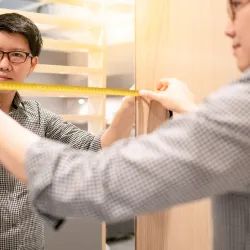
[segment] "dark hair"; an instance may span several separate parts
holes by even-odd
[[[43,44],[43,40],[42,39],[41,34],[37,26],[28,18],[22,15],[15,13],[8,13],[4,14],[0,14],[0,32],[2,31],[10,33],[22,34],[27,40],[29,44],[30,50],[33,56],[39,56]]]

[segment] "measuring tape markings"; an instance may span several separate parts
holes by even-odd
[[[125,96],[139,96],[139,91],[137,90],[131,90],[112,88],[107,88],[89,87],[73,86],[57,85],[39,84],[31,83],[9,82],[0,82],[0,90],[14,90],[19,91],[17,90],[32,91],[53,92],[62,92],[73,93],[94,94],[108,95]]]

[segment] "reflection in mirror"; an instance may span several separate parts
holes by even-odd
[[[42,35],[43,41],[43,46],[38,63],[33,73],[28,75],[24,82],[48,84],[73,85],[130,89],[134,84],[134,0],[18,0],[0,0],[0,14],[17,12],[32,20],[36,24]],[[11,219],[8,223],[10,232],[16,228],[20,227],[22,232],[16,237],[12,237],[4,240],[9,242],[9,247],[3,246],[0,240],[0,247],[7,250],[14,249],[14,245],[23,245],[25,249],[34,248],[41,249],[45,241],[45,250],[83,250],[87,249],[100,250],[134,250],[134,220],[125,221],[121,223],[105,225],[95,220],[88,218],[68,219],[59,231],[55,231],[34,214],[28,201],[26,188],[17,182],[14,190],[20,190],[21,194],[15,195],[16,199],[11,199],[13,203],[9,205],[8,190],[5,190],[8,207],[0,207],[0,218],[3,222],[1,209],[8,211],[8,215]],[[110,126],[116,113],[123,102],[123,97],[113,96],[94,96],[90,97],[82,94],[58,93],[49,92],[19,91],[24,100],[38,101],[42,108],[49,110],[71,124],[81,129],[96,135]],[[21,208],[17,212],[20,218],[25,218],[28,227],[24,228],[21,224],[11,224],[12,219],[17,215],[12,212],[15,207]],[[0,239],[5,234],[4,229],[0,225]],[[54,133],[60,134],[60,128],[53,127]],[[39,136],[46,136],[46,131],[41,130]],[[9,44],[1,45],[7,52]],[[4,187],[11,187],[10,183],[4,183]],[[130,135],[134,137],[134,127]],[[56,136],[52,139],[62,140]],[[36,239],[34,244],[32,239]]]

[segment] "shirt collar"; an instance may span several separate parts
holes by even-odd
[[[12,105],[12,107],[16,109],[20,107],[24,107],[22,98],[21,97],[19,93],[17,91],[16,93],[13,100]]]
[[[250,68],[248,68],[244,71],[243,72],[243,77],[249,77],[250,75]]]

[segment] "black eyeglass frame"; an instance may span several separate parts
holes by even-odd
[[[7,55],[8,59],[11,63],[25,63],[28,57],[31,57],[32,60],[33,56],[31,53],[22,51],[11,51],[7,52],[3,51],[0,50],[0,61],[3,59],[5,54]],[[11,61],[10,56],[8,56],[12,53],[22,53],[26,55],[25,60],[21,62],[15,62]],[[2,52],[2,57],[1,55]]]

